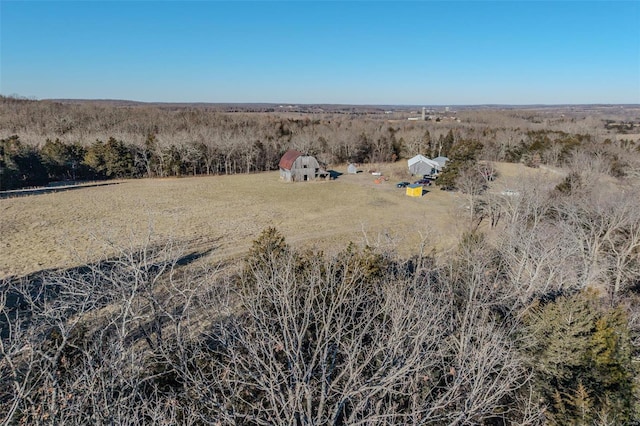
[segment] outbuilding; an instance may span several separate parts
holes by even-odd
[[[406,194],[407,196],[416,197],[421,197],[423,192],[423,186],[418,184],[411,184],[406,187]]]
[[[281,179],[288,182],[307,181],[314,180],[320,177],[326,177],[328,173],[321,169],[320,165],[316,159],[312,156],[304,155],[300,152],[295,150],[288,150],[282,157],[279,163],[280,175]]]
[[[421,176],[426,175],[430,175],[434,174],[438,171],[440,167],[438,163],[424,156],[420,155],[416,155],[416,156],[408,160],[408,165],[410,173]]]
[[[438,165],[437,171],[440,172],[443,170],[449,160],[447,157],[441,156],[439,156],[431,160],[439,164]]]

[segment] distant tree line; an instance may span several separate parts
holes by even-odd
[[[17,134],[0,140],[0,190],[46,185],[51,182],[102,179],[248,173],[277,169],[279,158],[291,145],[285,137],[289,131],[280,123],[280,141],[267,143],[257,140],[248,146],[235,137],[221,146],[206,143],[160,144],[156,135],[148,134],[141,144],[129,143],[110,136],[106,141],[96,140],[89,144],[47,139],[40,147],[24,143]],[[310,141],[303,147],[305,152],[315,155],[326,164],[384,162],[394,161],[409,156],[410,151],[402,138],[396,138],[397,129],[390,127],[375,139],[362,132],[356,139],[353,146],[338,143],[334,151],[322,136]],[[426,130],[422,138],[422,151],[432,156],[447,155],[451,160],[441,180],[443,186],[451,187],[461,171],[467,170],[487,153],[495,149],[494,142],[488,140],[484,144],[475,139],[462,138],[451,130],[434,141]],[[527,140],[507,149],[496,160],[522,162],[535,167],[549,159],[553,150],[555,163],[567,161],[574,149],[590,141],[590,136],[561,134],[552,139],[549,132],[537,132],[529,135]],[[619,175],[624,173],[619,157],[610,154],[611,170]]]

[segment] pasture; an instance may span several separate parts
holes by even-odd
[[[380,165],[379,170],[389,177],[388,181],[376,185],[370,173],[342,174],[337,180],[302,183],[286,183],[279,181],[278,172],[223,176],[129,180],[113,185],[0,200],[0,277],[21,276],[45,269],[74,267],[113,256],[121,250],[172,240],[188,252],[209,250],[203,262],[216,262],[244,255],[254,239],[268,226],[277,227],[295,247],[318,249],[330,253],[344,249],[349,241],[392,248],[402,255],[416,253],[423,242],[428,249],[445,250],[453,246],[464,227],[464,195],[444,191],[432,186],[422,198],[406,197],[404,189],[395,188],[396,181],[410,180],[403,162]],[[509,165],[505,178],[516,178],[524,169],[519,165]],[[335,170],[346,173],[346,166]]]

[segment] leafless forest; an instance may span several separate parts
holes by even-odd
[[[288,149],[295,149],[315,156],[325,164],[352,162],[365,163],[393,161],[420,153],[428,156],[449,155],[456,144],[471,142],[477,143],[477,158],[493,161],[523,162],[530,164],[566,165],[573,158],[589,162],[587,167],[615,175],[637,175],[640,168],[635,154],[640,132],[640,111],[631,107],[508,109],[466,109],[453,113],[436,110],[431,121],[406,121],[412,110],[386,111],[382,108],[292,108],[267,107],[255,108],[164,105],[122,105],[102,102],[66,103],[47,101],[30,101],[3,97],[0,101],[0,119],[2,166],[0,190],[45,184],[49,181],[122,177],[249,173],[275,169],[281,155]]]
[[[72,269],[41,272],[4,281],[0,301],[0,422],[7,424],[254,424],[619,425],[640,423],[640,152],[639,107],[461,108],[454,112],[435,109],[429,121],[408,121],[418,109],[321,107],[154,105],[0,99],[0,165],[5,186],[21,187],[58,180],[249,173],[275,169],[281,154],[291,147],[314,155],[329,167],[350,161],[362,164],[401,161],[416,154],[449,156],[451,162],[438,181],[441,187],[464,194],[468,208],[460,224],[466,231],[454,251],[433,251],[428,242],[411,257],[401,257],[391,248],[346,244],[337,255],[297,250],[274,228],[264,229],[242,261],[204,265],[195,261],[201,254],[170,240],[122,249],[118,256]],[[535,179],[525,180],[509,195],[486,191],[495,162],[515,162],[562,171],[562,182],[551,187]]]

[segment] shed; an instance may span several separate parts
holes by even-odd
[[[442,171],[442,170],[446,165],[446,163],[450,160],[446,157],[442,156],[438,156],[438,157],[432,159],[432,161],[437,162],[439,166],[437,169],[438,172]]]
[[[288,150],[282,157],[279,163],[280,174],[280,178],[289,182],[316,180],[316,178],[326,176],[327,172],[323,171],[318,162],[313,156],[305,155],[298,151],[294,150]]]
[[[348,175],[349,174],[357,174],[357,168],[355,164],[351,163],[350,163],[347,168]]]
[[[425,157],[421,155],[416,155],[416,156],[408,160],[408,164],[409,170],[413,175],[430,175],[436,173],[439,167],[440,167],[438,163]]]
[[[416,197],[421,197],[422,195],[423,190],[423,186],[418,184],[411,184],[406,187],[406,194],[407,196]]]

